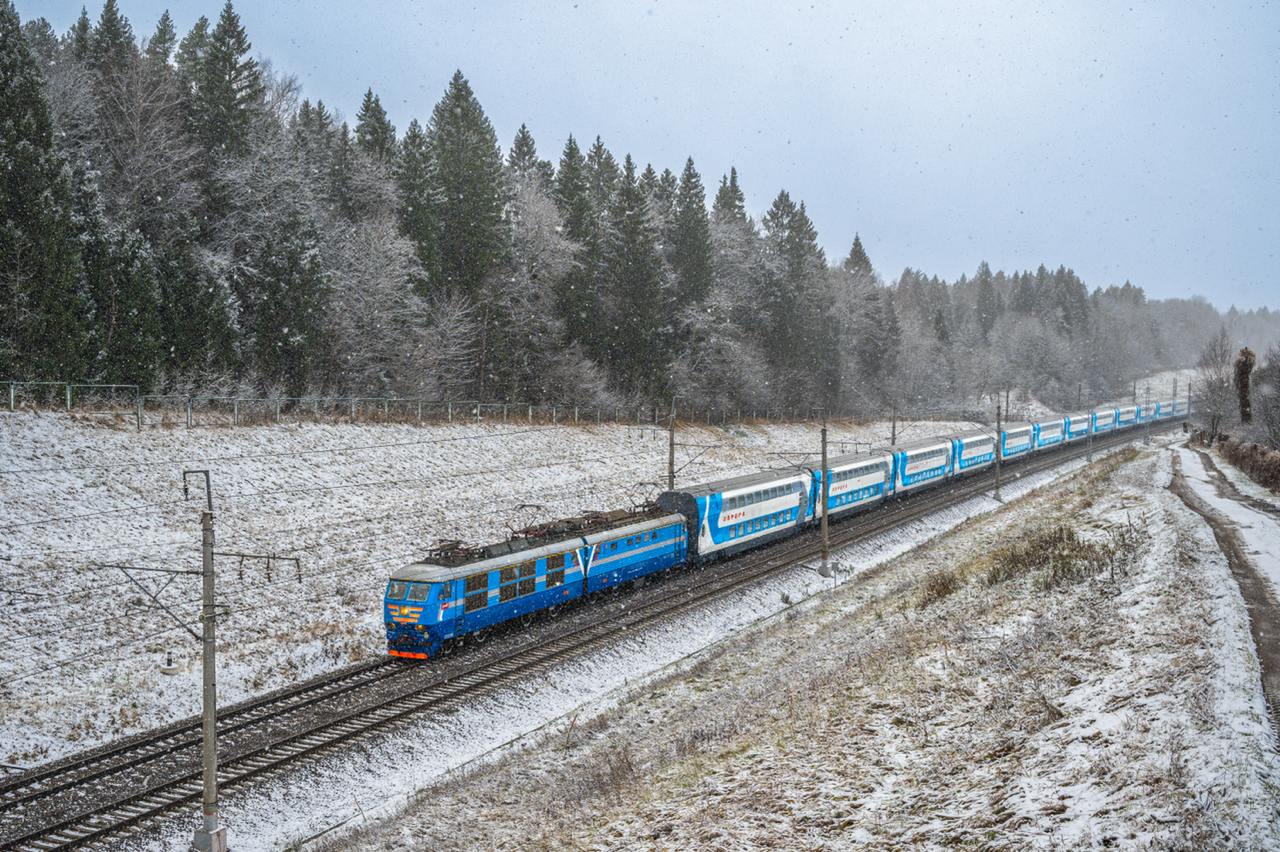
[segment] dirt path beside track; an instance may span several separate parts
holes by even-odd
[[[1197,495],[1182,473],[1181,458],[1173,452],[1173,477],[1168,487],[1187,507],[1201,516],[1210,526],[1244,598],[1250,617],[1250,629],[1261,665],[1263,689],[1273,727],[1280,732],[1280,605],[1271,588],[1250,560],[1236,525],[1232,521],[1210,507]],[[1277,513],[1275,507],[1241,494],[1221,472],[1205,452],[1197,451],[1214,480],[1219,495],[1270,514]],[[1272,554],[1267,558],[1280,558],[1280,554]]]

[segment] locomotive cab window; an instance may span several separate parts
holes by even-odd
[[[431,586],[421,583],[414,583],[409,586],[408,600],[415,602],[422,602],[427,600]]]
[[[391,581],[388,586],[387,593],[387,598],[397,600],[404,599],[407,587],[407,583],[400,581]]]

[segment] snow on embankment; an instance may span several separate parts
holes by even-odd
[[[1158,451],[1121,466],[1113,457],[1063,488],[1046,489],[895,560],[784,618],[720,644],[697,664],[618,694],[605,713],[568,717],[537,740],[493,763],[420,791],[401,815],[322,843],[321,850],[422,848],[680,848],[993,846],[999,848],[1273,848],[1280,844],[1280,757],[1265,711],[1246,607],[1207,525],[1169,492],[1170,454]]]
[[[218,560],[219,597],[231,610],[220,626],[220,703],[230,703],[381,652],[380,597],[387,572],[442,539],[487,542],[534,521],[631,504],[652,497],[666,474],[666,434],[651,428],[494,425],[410,426],[308,425],[142,431],[77,422],[62,415],[0,415],[0,761],[28,765],[199,711],[197,645],[109,564],[189,569],[199,567],[200,480],[194,480],[190,501],[183,501],[182,470],[211,469],[218,550],[301,557],[301,582],[291,562],[272,564]],[[719,477],[792,462],[769,452],[817,451],[818,431],[811,425],[681,428],[678,458],[680,483]],[[836,423],[832,430],[833,447],[852,450],[854,441],[884,443],[888,424],[861,427]],[[194,624],[200,589],[189,577],[168,586],[162,598]],[[910,439],[948,428],[947,424],[899,424],[899,435]],[[158,669],[171,652],[182,673],[164,677]],[[155,589],[165,578],[141,575]]]

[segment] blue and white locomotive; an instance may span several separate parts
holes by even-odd
[[[1188,414],[1187,401],[1167,400],[1148,406],[1130,405],[1004,425],[998,433],[981,428],[866,453],[830,458],[826,470],[811,466],[765,471],[663,492],[649,509],[593,514],[522,531],[510,540],[475,549],[451,543],[391,575],[384,595],[384,618],[389,655],[421,660],[437,655],[447,642],[651,574],[682,565],[727,557],[792,535],[820,521],[823,483],[829,481],[828,518],[838,519],[991,466],[998,455],[1002,462],[1014,462],[1099,434],[1132,428],[1150,420],[1166,420]]]

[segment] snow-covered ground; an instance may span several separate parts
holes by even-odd
[[[230,703],[382,652],[380,598],[388,570],[422,555],[433,542],[455,538],[477,543],[504,537],[513,528],[590,509],[611,509],[651,498],[666,477],[666,432],[623,426],[502,426],[288,425],[260,427],[134,430],[50,414],[0,414],[0,762],[29,765],[198,712],[198,645],[145,598],[113,564],[190,569],[199,567],[199,513],[203,505],[203,481],[192,478],[191,500],[183,501],[182,470],[211,469],[218,550],[300,557],[302,580],[290,564],[218,559],[219,598],[231,608],[219,629],[219,701]],[[774,452],[818,452],[818,429],[803,425],[680,429],[677,481],[690,483],[800,460]],[[890,424],[832,424],[832,451],[851,451],[887,442]],[[181,577],[160,596],[193,624],[200,590],[195,578]],[[968,424],[899,423],[899,437],[907,439]],[[171,653],[181,673],[168,677],[159,670]],[[161,575],[136,574],[152,590],[168,579]]]
[[[319,845],[324,849],[899,847],[956,845],[1004,848],[1274,848],[1280,844],[1280,755],[1265,710],[1245,605],[1208,526],[1169,492],[1170,453],[1156,450],[1122,465],[1116,460],[1027,498],[887,563],[865,549],[841,561],[859,566],[858,581],[818,596],[655,677],[609,693],[501,754],[421,790],[398,816],[379,822],[373,813]],[[993,554],[1004,544],[1062,521],[1088,541],[1115,546],[1114,571],[1052,585],[1044,562],[1008,579],[992,579]],[[453,720],[458,735],[472,731],[469,718]]]
[[[419,718],[397,733],[264,786],[224,793],[223,814],[233,833],[237,850],[276,849],[349,821],[359,822],[395,812],[433,783],[471,771],[476,766],[525,745],[529,737],[580,715],[584,720],[618,705],[635,685],[696,664],[700,652],[747,627],[793,610],[788,602],[817,601],[831,588],[832,580],[821,578],[814,569],[801,567],[782,574],[764,584],[660,627],[633,633],[603,651],[589,654],[447,716]],[[834,554],[840,583],[848,583],[926,541],[1000,506],[984,496],[934,514],[930,517]],[[1013,499],[1081,467],[1077,461],[1054,472],[1011,480],[1002,490],[1005,499]],[[187,817],[166,823],[138,848],[164,849],[181,842],[191,828]]]
[[[1229,520],[1244,543],[1247,558],[1270,585],[1274,599],[1280,602],[1280,507],[1274,512],[1267,512],[1219,493],[1211,473],[1206,469],[1199,453],[1181,446],[1177,451],[1180,459],[1183,473],[1198,497],[1211,509]],[[1254,483],[1224,460],[1220,460],[1216,466],[1240,492],[1271,506],[1278,506],[1275,495]]]

